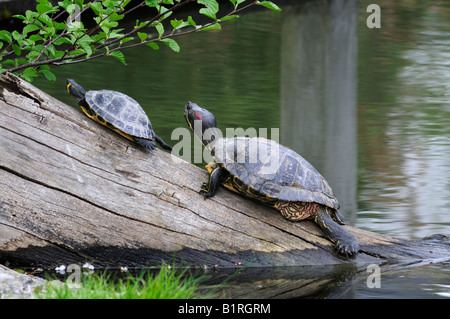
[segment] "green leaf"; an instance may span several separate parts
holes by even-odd
[[[159,47],[157,43],[153,42],[150,42],[145,45],[148,45],[150,47],[155,50],[159,50]]]
[[[127,6],[130,1],[131,3],[131,0],[126,0],[122,2],[122,6],[121,9],[123,9]]]
[[[108,55],[115,57],[117,59],[125,65],[126,65],[125,58],[122,52],[118,51],[112,51],[114,52],[109,52]]]
[[[30,68],[27,68],[22,72],[21,77],[26,80],[30,82],[32,82],[34,77],[37,77],[38,75],[33,67],[28,67]]]
[[[45,37],[43,38],[49,38],[53,36],[54,34],[55,36],[56,31],[54,27],[44,27],[44,29],[41,29],[40,34],[41,34]]]
[[[231,15],[229,16],[225,16],[220,19],[220,21],[223,21],[221,22],[237,18],[239,18],[239,16],[237,15]]]
[[[65,9],[66,10],[68,6],[72,4],[72,1],[70,0],[66,0],[58,2],[58,5]]]
[[[65,52],[57,50],[56,49],[54,45],[50,45],[47,49],[46,54],[47,52],[48,57],[52,59],[55,58],[59,58],[63,56]]]
[[[181,20],[174,19],[170,21],[171,24],[174,30],[178,29],[183,23],[185,21]]]
[[[21,19],[22,20],[26,20],[26,17],[22,15],[13,15],[13,18]]]
[[[26,56],[26,58],[27,58],[29,62],[31,62],[37,58],[40,54],[40,51],[36,50],[33,50],[29,52]]]
[[[73,44],[71,40],[65,37],[61,37],[54,41],[55,46],[56,45],[67,44]]]
[[[113,28],[118,26],[118,22],[114,22],[106,20],[104,20],[101,24],[100,26],[102,27],[104,26],[109,28]]]
[[[44,13],[48,13],[57,12],[59,8],[55,7],[49,3],[44,3],[42,4],[38,4],[36,7],[37,12],[40,14]]]
[[[274,3],[270,1],[262,1],[259,3],[258,4],[275,11],[281,11],[281,8],[280,8]]]
[[[12,36],[10,32],[5,30],[1,30],[0,33],[0,40],[3,41],[8,42],[6,43],[11,43],[12,41]]]
[[[2,63],[7,64],[15,65],[16,64],[13,60],[9,59],[7,60],[6,60]]]
[[[75,56],[79,54],[85,53],[85,51],[81,49],[77,49],[72,51],[69,53],[69,56]]]
[[[90,57],[92,54],[93,53],[92,50],[91,46],[85,43],[81,43],[79,44],[82,49],[86,54],[86,57]]]
[[[46,24],[48,25],[46,26],[53,27],[53,21],[47,14],[43,14],[37,19],[40,21]]]
[[[134,40],[134,37],[125,37],[127,38],[123,38],[120,42],[120,44],[121,44]]]
[[[38,13],[36,12],[32,12],[34,11],[27,10],[25,13],[25,20],[24,22],[28,24],[33,23],[35,19],[38,15]]]
[[[108,36],[110,39],[115,38],[119,38],[125,35],[119,32],[124,29],[118,29],[116,30],[111,31],[109,35]]]
[[[66,27],[66,23],[60,22],[58,22],[54,21],[53,23],[53,27],[54,26],[56,30],[64,30]]]
[[[21,54],[21,50],[20,46],[16,45],[18,44],[13,44],[12,47],[16,56],[20,56]]]
[[[214,20],[217,20],[216,15],[217,11],[218,13],[219,6],[216,0],[198,0],[197,2],[206,6],[206,8],[203,8],[199,10],[199,13],[204,15]]]
[[[34,46],[32,50],[26,55],[26,57],[28,60],[30,62],[36,59],[41,53],[45,48],[42,44],[40,44],[35,46]]]
[[[75,32],[84,28],[84,26],[82,22],[76,21],[72,21],[68,26],[68,32]]]
[[[148,35],[147,33],[137,32],[138,37],[140,38],[141,42],[145,41],[147,39]]]
[[[30,50],[33,46],[34,48],[35,43],[36,42],[27,38],[26,37],[23,41],[24,46],[21,48],[24,50]],[[0,42],[1,43],[3,44],[3,42]]]
[[[28,25],[23,28],[23,32],[22,32],[25,37],[28,33],[29,33],[39,29],[39,27],[35,24],[31,24],[29,25]]]
[[[246,2],[245,1],[247,0],[230,0],[230,1],[235,7],[236,9],[237,7],[240,3]]]
[[[193,20],[192,16],[188,16],[188,23],[192,26],[196,27],[197,25],[195,21]]]
[[[11,35],[12,35],[12,36],[17,42],[21,47],[23,43],[23,40],[24,36],[18,32],[19,31],[14,30]]]
[[[74,4],[71,4],[66,7],[66,11],[71,15],[75,12],[75,8],[76,8]]]
[[[81,48],[86,52],[86,56],[89,57],[91,56],[93,52],[90,43],[92,42],[92,38],[88,35],[86,33],[83,37],[78,40],[78,43]]]
[[[29,38],[29,40],[34,41],[34,42],[43,40],[43,37],[39,35],[35,34],[37,35],[31,35]]]
[[[111,10],[114,10],[116,3],[115,5],[114,1],[108,0],[103,0],[103,5],[107,8]]]
[[[111,30],[107,27],[103,26],[101,28],[103,32],[107,35],[109,35],[110,31]]]
[[[145,0],[146,5],[149,7],[158,7],[159,5],[159,4],[158,0]]]
[[[92,38],[88,35],[86,34],[78,40],[79,43],[83,43],[90,44],[92,42]]]
[[[164,28],[162,23],[159,23],[155,25],[155,27],[157,31],[159,36],[158,38],[160,39],[164,33]]]
[[[52,83],[54,83],[56,79],[56,76],[50,71],[46,69],[42,69],[37,72],[41,74],[44,76],[44,77]]]
[[[160,14],[162,14],[161,19],[160,17],[159,21],[162,21],[167,18],[174,13],[173,12],[173,11],[166,12],[170,9],[165,8],[167,7],[161,6],[160,7]]]
[[[173,51],[178,52],[180,51],[180,48],[178,44],[174,39],[167,38],[165,39],[161,39],[162,43],[163,42],[170,47]]]
[[[120,15],[116,12],[113,12],[110,16],[109,18],[111,22],[114,22],[120,20],[124,18],[124,15]]]
[[[201,30],[201,31],[216,30],[221,30],[221,25],[218,23],[214,23],[216,24],[213,24],[209,26],[202,29]]]
[[[83,8],[83,6],[84,0],[72,0],[72,2],[75,2],[76,6],[77,4],[79,8]]]
[[[103,14],[105,11],[105,10],[100,2],[94,2],[90,4],[91,9],[93,10],[95,14],[99,16]]]

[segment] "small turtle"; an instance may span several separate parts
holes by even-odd
[[[172,150],[172,147],[164,142],[161,138],[154,133],[150,120],[138,102],[132,98],[120,92],[108,90],[90,91],[86,92],[83,88],[72,79],[66,80],[66,86],[68,93],[77,99],[79,105],[85,114],[90,118],[116,132],[128,139],[140,144],[149,150],[153,150],[156,146],[154,140],[163,148],[167,150]]]
[[[341,226],[347,224],[344,218],[338,211],[340,206],[330,186],[314,167],[296,152],[273,141],[260,137],[251,138],[247,137],[219,138],[216,120],[212,113],[192,102],[188,102],[185,107],[185,119],[190,127],[213,157],[214,161],[206,166],[209,173],[209,180],[202,185],[200,192],[206,198],[214,195],[219,184],[233,191],[279,210],[284,217],[291,221],[299,221],[311,217],[319,226],[325,234],[334,244],[337,251],[347,257],[356,255],[359,249],[359,245],[353,236],[348,230]]]

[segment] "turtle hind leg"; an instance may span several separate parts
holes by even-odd
[[[336,222],[331,216],[336,216],[335,210],[322,205],[318,205],[316,212],[314,216],[314,220],[319,226],[326,235],[335,245],[336,250],[341,254],[350,257],[354,256],[358,253],[359,245],[352,234],[347,230]]]
[[[172,146],[169,145],[162,140],[159,136],[155,134],[155,140],[162,148],[170,151],[172,150]]]
[[[332,210],[334,211],[330,213],[330,215],[334,221],[341,225],[347,225],[347,222],[344,217],[340,214],[338,210]]]
[[[156,145],[154,141],[146,139],[134,137],[135,142],[139,143],[141,145],[148,150],[150,150],[150,151],[156,148]]]

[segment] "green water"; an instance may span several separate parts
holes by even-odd
[[[207,108],[215,114],[220,128],[280,128],[280,142],[297,151],[315,166],[330,183],[343,207],[342,211],[352,225],[376,232],[409,239],[414,239],[437,233],[450,233],[450,3],[446,1],[378,1],[382,9],[381,29],[369,29],[366,25],[366,8],[370,1],[335,1],[311,1],[304,5],[284,5],[281,13],[262,11],[251,13],[225,25],[221,32],[204,32],[177,39],[182,51],[177,54],[162,45],[158,52],[146,47],[126,52],[127,67],[112,58],[105,58],[81,64],[54,68],[57,78],[54,84],[40,80],[34,82],[38,87],[72,106],[77,104],[65,91],[65,78],[74,78],[87,89],[112,89],[128,94],[140,102],[149,115],[155,130],[166,142],[170,142],[173,129],[187,126],[183,117],[183,105],[189,100]],[[436,265],[431,268],[421,268],[408,274],[413,278],[399,283],[398,278],[409,278],[407,273],[393,277],[385,276],[385,289],[366,290],[363,282],[357,282],[342,296],[349,297],[448,297],[450,293],[450,274],[446,265]],[[396,285],[405,289],[395,290]]]

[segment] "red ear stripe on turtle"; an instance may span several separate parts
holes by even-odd
[[[201,114],[202,113],[196,112],[195,111],[193,112],[195,117],[199,120],[203,120],[203,118]]]

